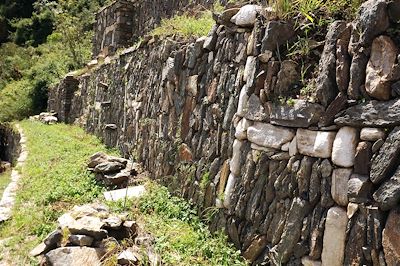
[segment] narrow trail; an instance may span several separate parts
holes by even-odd
[[[12,210],[15,204],[15,199],[18,187],[19,180],[21,176],[20,172],[16,169],[20,169],[24,164],[28,156],[28,153],[26,143],[27,140],[20,125],[16,123],[16,127],[20,135],[20,142],[19,142],[21,150],[18,158],[17,163],[11,173],[11,181],[4,191],[0,203],[0,223],[10,219],[12,215]],[[0,266],[4,266],[11,265],[8,261],[6,249],[5,251],[9,238],[5,239],[0,239],[0,250],[2,250],[2,253],[0,257]]]

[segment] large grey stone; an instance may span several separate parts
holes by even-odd
[[[73,234],[80,235],[88,235],[96,239],[96,240],[100,240],[106,237],[107,235],[107,231],[103,229],[104,223],[99,217],[88,216],[84,216],[84,217],[77,219],[72,223],[67,225],[68,230]]]
[[[321,131],[315,131],[304,129],[298,129],[296,134],[297,146],[299,153],[310,156],[314,157],[325,158],[330,158],[332,153],[332,148],[336,133],[337,132]]]
[[[366,70],[366,79],[365,88],[368,94],[372,97],[379,100],[388,100],[391,95],[391,84],[390,82],[394,73],[394,67],[396,62],[398,51],[396,44],[392,41],[390,37],[386,36],[380,36],[373,41],[371,50],[371,54]]]
[[[320,118],[324,112],[324,108],[318,104],[308,102],[304,100],[294,100],[294,105],[271,104],[270,123],[272,124],[289,127],[303,127],[305,128],[318,122]]]
[[[264,147],[271,148],[280,149],[282,145],[286,143],[291,141],[295,135],[293,130],[269,124],[259,122],[255,122],[254,125],[250,126],[247,133],[248,140],[256,144]]]
[[[94,168],[94,172],[99,173],[103,173],[105,174],[110,173],[114,173],[126,167],[122,164],[118,162],[104,162],[99,164]]]
[[[356,30],[360,30],[359,43],[363,46],[369,46],[375,37],[384,32],[389,26],[389,21],[387,9],[387,1],[383,0],[368,0],[361,5],[359,12],[360,15]]]
[[[289,23],[281,20],[279,21],[274,21],[272,20],[267,23],[264,36],[262,40],[261,52],[263,53],[267,51],[274,51],[284,44],[294,36],[295,32],[292,25]]]
[[[364,203],[371,199],[372,186],[372,183],[367,176],[360,175],[356,174],[352,174],[348,182],[348,195],[349,201],[357,203]]]
[[[248,120],[262,122],[269,122],[269,110],[265,108],[264,107],[261,102],[259,97],[254,94],[253,94],[249,97],[245,111],[245,115],[244,115]]]
[[[390,209],[393,208],[399,204],[400,200],[400,167],[398,167],[396,171],[392,177],[388,180],[382,183],[381,186],[377,189],[373,195],[374,200],[377,202],[380,208],[381,209],[385,211]]]
[[[357,129],[350,127],[341,127],[337,133],[335,139],[333,143],[332,154],[332,159],[333,163],[341,167],[350,167],[354,165],[354,160],[357,146],[358,142],[358,133]]]
[[[398,159],[400,155],[400,127],[396,127],[395,129],[390,132],[385,142],[379,151],[379,153],[373,157],[371,167],[370,174],[370,178],[372,182],[376,184],[389,177],[390,173],[392,173],[397,167],[399,163]]]
[[[322,266],[343,266],[344,257],[346,234],[346,229],[348,220],[346,211],[339,207],[333,207],[328,210],[325,224],[325,228],[323,240],[323,248],[321,258]]]
[[[105,250],[99,248],[77,247],[63,247],[52,250],[45,255],[45,259],[48,265],[56,266],[79,265],[92,266],[96,266],[101,265],[101,258],[105,255]]]
[[[332,197],[337,204],[343,206],[347,206],[348,202],[348,182],[350,177],[352,173],[352,169],[350,168],[337,168],[333,170],[331,191]]]
[[[384,139],[386,135],[384,130],[379,128],[369,128],[365,127],[367,128],[362,128],[360,134],[360,139],[363,140],[367,141],[371,141],[373,142],[378,140],[379,139]]]
[[[340,35],[346,28],[346,23],[343,21],[336,21],[329,25],[328,32],[326,37],[324,49],[319,63],[319,67],[318,76],[316,82],[317,87],[316,92],[317,98],[323,106],[328,106],[331,101],[333,101],[338,93],[338,89],[336,83],[336,44],[338,39]]]
[[[341,126],[368,127],[390,127],[400,125],[400,98],[395,100],[387,101],[370,101],[353,106],[347,109],[336,118],[334,122]]]
[[[364,142],[359,142],[358,147],[357,145],[356,152],[354,162],[354,173],[357,174],[369,176],[370,168],[370,162],[372,155],[372,143],[363,141]]]

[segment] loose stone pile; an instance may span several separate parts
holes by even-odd
[[[57,113],[51,112],[43,112],[38,115],[31,116],[30,119],[30,120],[35,121],[39,121],[45,124],[50,124],[48,125],[54,124],[58,122]]]
[[[294,26],[271,15],[271,9],[252,5],[228,10],[215,16],[216,24],[207,36],[185,44],[168,40],[145,38],[140,47],[127,51],[120,56],[76,79],[76,92],[69,98],[57,98],[57,91],[66,91],[62,84],[51,92],[49,103],[68,102],[72,106],[54,105],[56,111],[71,110],[65,121],[80,123],[87,130],[101,137],[108,145],[118,147],[127,155],[133,150],[153,176],[164,177],[186,198],[190,199],[204,210],[214,206],[220,209],[210,225],[212,229],[224,229],[238,249],[255,265],[270,261],[290,265],[400,265],[399,239],[400,155],[399,40],[392,32],[398,27],[400,1],[369,0],[362,4],[358,18],[353,22],[336,21],[330,25],[324,44],[316,47],[316,53],[321,55],[315,86],[309,98],[300,96],[301,63],[282,57],[278,48],[296,36]]]
[[[95,173],[95,177],[98,181],[102,181],[105,185],[109,186],[120,187],[126,187],[128,183],[139,182],[144,178],[145,174],[139,164],[135,163],[123,158],[108,155],[102,152],[99,152],[92,155],[89,160],[88,167],[89,170]]]
[[[122,214],[116,215],[109,212],[107,207],[99,204],[87,204],[89,205],[76,206],[69,212],[58,218],[58,228],[47,236],[41,244],[31,251],[30,256],[42,256],[41,265],[75,265],[96,266],[101,265],[114,256],[117,260],[118,265],[150,265],[155,266],[161,263],[160,258],[154,251],[152,247],[153,239],[140,230],[139,226],[134,221],[127,219],[127,214]]]

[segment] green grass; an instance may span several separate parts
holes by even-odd
[[[232,244],[227,242],[227,237],[221,232],[212,235],[205,224],[199,218],[196,214],[197,213],[187,202],[180,198],[171,195],[166,188],[156,184],[152,183],[147,185],[148,192],[139,201],[137,205],[139,212],[137,219],[142,221],[146,230],[156,237],[156,251],[161,255],[163,262],[167,265],[205,265],[222,266],[247,265],[246,261],[240,256],[240,252],[235,249]]]
[[[12,219],[4,224],[0,225],[0,239],[11,237],[10,246],[10,254],[17,265],[37,264],[37,262],[27,256],[30,250],[51,231],[56,228],[56,221],[59,216],[74,205],[93,201],[102,191],[102,187],[96,184],[93,177],[86,169],[86,161],[90,155],[98,151],[107,151],[98,139],[85,133],[78,127],[61,124],[48,126],[37,122],[24,121],[20,123],[28,140],[27,144],[29,155],[25,165],[21,168],[22,176]]]
[[[0,200],[2,196],[5,189],[10,182],[11,180],[11,171],[9,170],[6,171],[0,174]]]
[[[149,35],[156,36],[171,36],[173,35],[185,38],[196,37],[204,36],[208,34],[215,22],[212,18],[212,14],[211,11],[205,11],[193,16],[186,14],[174,16],[173,18],[167,19],[163,19],[160,26],[154,29]]]
[[[0,226],[0,239],[10,238],[5,249],[0,247],[0,258],[12,258],[13,265],[37,265],[38,261],[27,254],[50,232],[56,228],[56,219],[75,205],[104,200],[101,194],[104,188],[93,182],[94,178],[86,169],[86,163],[89,156],[98,151],[105,151],[112,155],[117,152],[107,150],[98,139],[85,133],[80,128],[63,124],[51,125],[44,125],[38,122],[24,121],[20,123],[27,137],[28,159],[20,170],[22,176],[12,219]],[[227,242],[227,238],[223,233],[211,234],[206,225],[197,215],[197,211],[181,198],[171,196],[166,188],[148,181],[147,188],[148,192],[141,199],[134,201],[128,201],[125,206],[123,201],[109,204],[110,210],[115,212],[129,210],[129,216],[135,219],[151,234],[155,236],[156,240],[155,249],[160,254],[165,265],[213,265],[217,266],[230,265],[247,265],[236,249]]]

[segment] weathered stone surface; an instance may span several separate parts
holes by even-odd
[[[264,107],[261,103],[259,97],[254,94],[252,94],[249,98],[247,104],[245,111],[246,111],[244,116],[249,120],[253,121],[264,122],[269,122],[269,110],[265,108]]]
[[[342,113],[335,119],[335,123],[341,126],[368,127],[388,127],[400,125],[400,101],[398,98],[397,100],[385,101],[386,102],[378,101],[371,101],[354,106],[347,109]]]
[[[380,149],[383,145],[385,141],[383,139],[379,139],[373,143],[372,148],[372,153],[374,154],[380,150]]]
[[[324,109],[320,104],[310,103],[304,100],[294,100],[294,105],[292,106],[288,105],[272,104],[271,107],[270,119],[272,124],[289,127],[308,127],[317,123],[324,111]]]
[[[232,156],[231,160],[230,161],[230,171],[236,176],[238,176],[240,173],[243,156],[242,158],[242,147],[244,146],[244,142],[239,140],[235,139],[233,143]]]
[[[104,224],[99,217],[87,216],[83,217],[75,220],[74,222],[67,225],[68,230],[73,234],[77,234],[78,235],[80,234],[87,235],[91,236],[97,240],[101,240],[107,236],[107,231],[103,229]]]
[[[298,65],[295,61],[289,60],[283,60],[280,66],[279,72],[277,73],[276,82],[275,86],[273,90],[274,95],[279,96],[289,96],[292,89],[295,84],[299,82],[300,74],[297,69]]]
[[[331,191],[332,197],[337,204],[343,206],[347,206],[348,202],[348,197],[347,193],[348,189],[348,182],[350,177],[352,173],[352,169],[346,168],[338,168],[333,170]]]
[[[319,167],[320,172],[322,177],[326,178],[330,177],[332,172],[333,168],[329,160],[327,159],[326,159],[322,161]]]
[[[365,83],[365,71],[368,61],[368,56],[366,53],[365,48],[360,48],[359,50],[355,51],[355,54],[353,55],[351,64],[350,69],[350,79],[347,93],[350,99],[356,100],[359,99],[360,95],[362,92],[362,87]]]
[[[59,247],[61,243],[62,237],[62,233],[60,230],[56,230],[52,232],[43,240],[43,242],[33,249],[30,253],[31,256],[37,256],[42,254],[52,249]]]
[[[348,220],[347,215],[345,210],[339,207],[333,207],[328,210],[325,225],[325,230],[323,240],[323,249],[321,257],[322,265],[325,266],[343,266],[344,257],[346,234],[346,229]]]
[[[392,22],[396,22],[400,21],[400,2],[399,0],[395,0],[388,3],[388,13],[390,20],[394,21]]]
[[[77,247],[63,247],[56,249],[52,250],[45,255],[45,260],[49,265],[58,266],[75,265],[96,266],[101,265],[101,257],[105,254],[105,250],[99,248]]]
[[[119,172],[117,173],[104,175],[104,180],[107,185],[118,185],[125,184],[128,180],[130,176],[130,173],[127,171],[122,171],[124,172]]]
[[[231,207],[231,203],[232,195],[236,181],[236,177],[232,174],[230,174],[225,188],[224,194],[224,198],[223,205],[226,209],[230,209]]]
[[[337,96],[329,105],[326,110],[321,117],[318,125],[321,127],[328,126],[332,124],[336,115],[342,110],[346,107],[347,100],[347,96],[344,93],[340,92]]]
[[[295,136],[292,140],[289,145],[289,154],[290,156],[294,156],[298,153],[297,142],[297,136]]]
[[[303,257],[301,260],[302,265],[305,266],[321,266],[321,261],[315,261],[310,258],[311,257]]]
[[[271,256],[281,260],[282,264],[288,261],[294,250],[295,245],[298,241],[301,235],[302,223],[298,221],[302,221],[308,213],[310,207],[308,202],[299,198],[294,198],[291,204],[287,218],[284,227],[281,239],[277,245],[273,247],[270,251]]]
[[[109,201],[116,201],[126,198],[124,197],[131,198],[138,198],[142,196],[145,192],[146,190],[144,186],[142,185],[138,185],[140,186],[135,186],[109,191],[103,193],[106,200]]]
[[[385,31],[389,26],[389,20],[387,10],[387,4],[385,0],[369,0],[362,4],[359,12],[360,16],[358,26],[357,24],[356,30],[361,30],[359,38],[360,45],[364,46],[368,46],[372,42],[375,37]]]
[[[400,200],[400,166],[399,166],[393,176],[388,180],[382,183],[382,185],[377,189],[373,195],[374,200],[377,202],[380,208],[381,209],[386,211],[394,207],[399,204]]]
[[[379,128],[362,128],[360,134],[360,139],[366,141],[371,141],[373,142],[379,139],[384,139],[386,135],[384,130]]]
[[[126,167],[122,164],[118,162],[104,162],[99,164],[94,168],[94,172],[97,173],[103,173],[105,174],[110,173],[114,173]]]
[[[236,114],[241,117],[244,117],[247,111],[249,97],[247,94],[247,86],[243,86],[240,92],[239,96],[239,100],[238,102]]]
[[[237,25],[238,26],[245,27],[249,27],[254,25],[256,18],[257,14],[261,11],[261,7],[256,5],[246,5],[242,7],[241,7],[238,13],[234,15],[231,19],[231,22]]]
[[[333,143],[332,154],[332,159],[333,163],[341,167],[350,167],[354,165],[354,160],[357,146],[358,142],[358,133],[357,129],[349,127],[341,127],[337,133],[335,139]]]
[[[244,258],[251,262],[255,261],[258,257],[264,250],[266,248],[267,240],[266,236],[264,235],[260,235],[262,236],[256,236],[248,248],[244,251],[243,256]]]
[[[368,176],[359,175],[357,174],[353,174],[349,180],[348,183],[348,195],[349,201],[357,203],[364,203],[370,200],[373,186],[372,187],[372,182],[370,181]]]
[[[93,168],[97,166],[98,164],[103,163],[107,161],[107,155],[105,153],[101,152],[97,152],[91,156],[90,157],[88,165],[89,168]]]
[[[354,173],[357,174],[369,176],[370,166],[370,161],[372,157],[372,143],[363,141],[364,142],[359,142],[358,146],[357,146],[355,155],[354,164]]]
[[[92,244],[94,239],[92,237],[85,235],[70,235],[68,239],[71,244],[78,246],[91,246]]]
[[[370,177],[371,181],[376,184],[389,177],[388,175],[396,169],[399,163],[398,159],[400,155],[400,127],[396,127],[395,129],[390,132],[385,142],[379,151],[379,153],[373,157],[371,166]]]
[[[351,32],[351,28],[348,24],[345,29],[339,36],[339,38],[336,44],[336,81],[339,92],[346,93],[349,84],[350,76],[350,68],[351,60],[350,56],[348,52],[348,47],[350,40]]]
[[[335,138],[336,132],[318,131],[314,131],[303,129],[298,129],[296,136],[297,142],[297,146],[299,153],[310,156],[315,157],[323,158],[327,158],[331,157],[333,143]]]
[[[235,132],[235,137],[240,140],[244,140],[247,139],[247,130],[248,128],[251,124],[251,122],[245,118],[244,118],[242,119],[241,119],[236,127]]]
[[[117,258],[118,264],[123,265],[135,265],[139,263],[140,260],[141,262],[142,257],[139,252],[141,251],[139,248],[134,246],[135,247],[131,247],[123,251],[119,254]]]
[[[323,106],[328,106],[330,102],[334,100],[338,92],[338,89],[336,83],[336,43],[340,34],[346,29],[346,23],[342,21],[335,21],[334,23],[330,24],[326,38],[324,49],[320,59],[319,68],[319,72],[316,83],[317,87],[317,98]]]
[[[261,146],[271,148],[280,149],[282,145],[292,140],[295,134],[293,130],[288,129],[281,127],[275,126],[270,124],[255,122],[253,126],[249,126],[247,134],[249,141]]]
[[[367,245],[367,237],[365,233],[367,229],[367,219],[366,214],[364,208],[362,208],[351,221],[348,226],[350,230],[346,245],[344,265],[367,265],[366,261],[364,258],[364,254],[363,250]]]
[[[368,94],[374,98],[380,100],[389,100],[391,93],[390,81],[394,72],[394,67],[397,57],[398,51],[397,47],[393,41],[389,37],[385,36],[380,36],[373,41],[371,50],[371,54],[366,70],[366,79],[365,88]]]
[[[398,208],[391,211],[386,222],[385,228],[383,231],[383,235],[382,242],[385,255],[385,258],[387,265],[400,265],[400,209]]]
[[[264,53],[267,51],[274,51],[284,44],[294,36],[295,32],[292,25],[291,24],[284,21],[276,21],[270,20],[272,21],[268,21],[267,26],[266,24],[265,34],[262,40],[261,52]]]

